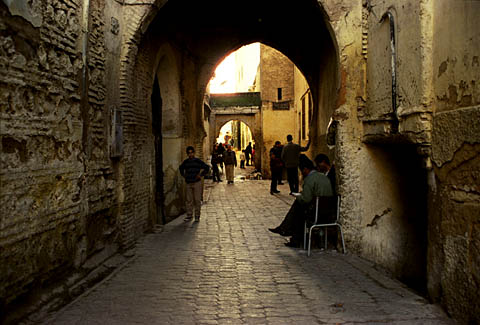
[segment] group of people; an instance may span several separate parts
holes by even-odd
[[[211,167],[195,156],[195,150],[193,146],[187,146],[186,151],[188,157],[183,161],[179,167],[180,174],[185,178],[186,186],[186,214],[185,221],[190,221],[195,217],[196,223],[200,220],[202,196],[203,192],[202,184],[201,180],[203,176],[207,175]],[[228,142],[223,145],[220,142],[215,144],[211,159],[212,169],[212,177],[214,182],[221,182],[219,168],[225,167],[225,172],[228,184],[234,184],[234,169],[237,165],[236,153],[232,149],[232,145]],[[251,141],[243,151],[247,166],[253,164],[253,157],[254,151]]]
[[[293,139],[292,135],[287,135],[287,143],[284,147],[280,141],[276,141],[274,146],[270,151],[270,165],[272,177],[270,189],[270,194],[280,193],[277,189],[277,185],[282,184],[282,178],[283,168],[285,168],[287,173],[287,178],[290,189],[290,194],[298,192],[299,186],[299,181],[297,169],[299,165],[299,159],[300,153],[308,150],[310,145],[310,139],[308,142],[306,147],[303,147],[298,144],[293,143]]]
[[[215,144],[214,149],[212,153],[211,159],[212,169],[212,176],[213,182],[221,182],[219,166],[222,170],[225,166],[225,172],[228,184],[232,184],[234,181],[234,169],[237,165],[236,153],[232,149],[232,144],[225,144],[225,146],[221,144]]]
[[[228,184],[234,184],[234,168],[237,167],[237,160],[235,151],[232,150],[232,145],[228,143],[224,144],[220,143],[215,143],[213,151],[211,156],[212,172],[212,177],[214,182],[221,182],[220,173],[220,167],[223,171],[223,167],[225,166],[225,172]],[[253,154],[254,150],[250,141],[247,146],[240,155],[240,168],[245,168],[245,162],[247,166],[253,165]]]
[[[299,144],[293,143],[293,135],[287,135],[287,145],[282,145],[280,141],[276,141],[270,152],[270,159],[271,179],[270,194],[280,193],[279,192],[276,185],[282,185],[282,176],[284,168],[286,169],[288,184],[289,182],[290,194],[297,193],[299,190],[299,183],[298,170],[300,162],[301,152],[308,151],[310,144],[310,139],[305,147],[300,146]],[[330,172],[330,163],[328,157],[324,154],[318,154],[315,158],[319,171],[327,175],[330,173],[330,178],[333,187],[335,183],[334,172]]]
[[[335,207],[335,202],[333,199],[336,194],[335,168],[330,162],[328,156],[324,154],[319,154],[314,158],[315,163],[310,160],[307,156],[300,153],[309,149],[310,140],[305,148],[293,143],[293,136],[287,135],[287,145],[282,147],[281,143],[277,140],[270,152],[271,157],[270,164],[272,174],[272,178],[270,190],[271,194],[279,193],[276,187],[281,180],[281,175],[285,166],[287,172],[287,177],[290,188],[290,194],[296,197],[294,202],[281,224],[275,228],[268,228],[271,232],[290,237],[290,241],[285,243],[286,246],[293,247],[299,247],[302,241],[305,219],[312,214],[313,206],[315,196],[323,198],[320,202],[320,219],[333,215]],[[299,185],[298,172],[297,167],[303,176],[303,181],[302,192],[299,194]]]
[[[305,155],[300,153],[309,149],[310,140],[305,148],[293,143],[293,136],[287,135],[287,145],[283,146],[278,140],[270,151],[270,165],[272,173],[271,194],[278,193],[277,185],[281,183],[284,166],[287,171],[287,177],[290,188],[290,194],[294,195],[296,198],[282,223],[277,228],[269,228],[270,231],[284,236],[291,236],[290,241],[286,243],[287,246],[296,247],[300,245],[303,234],[303,227],[305,219],[309,214],[315,197],[331,198],[336,194],[335,185],[335,171],[334,166],[330,164],[329,158],[324,154],[318,154],[313,162]],[[210,167],[200,159],[195,157],[195,151],[192,146],[188,146],[186,151],[188,156],[182,163],[179,168],[181,174],[185,179],[187,187],[186,200],[186,208],[187,214],[185,220],[188,221],[195,217],[195,221],[199,221],[201,209],[202,187],[201,179],[209,172]],[[228,184],[234,183],[233,178],[234,169],[237,165],[236,155],[229,143],[224,149],[222,144],[216,144],[212,154],[213,182],[221,182],[219,170],[219,166],[224,165]],[[324,216],[331,215],[332,204],[326,203],[321,209]],[[302,193],[299,193],[298,167],[303,177]],[[252,156],[245,153],[246,158]],[[249,158],[246,165],[250,165]]]

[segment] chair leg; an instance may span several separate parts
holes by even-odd
[[[303,247],[305,251],[307,249],[306,244],[307,236],[306,238],[307,234],[308,229],[307,231],[306,221],[304,224],[304,243]]]
[[[339,224],[336,225],[339,227],[341,235],[342,245],[343,250],[343,254],[347,253],[346,252],[344,241],[343,233],[342,228]]]
[[[308,246],[307,256],[310,256],[311,250],[311,245],[312,231],[314,227],[312,227],[314,226],[310,227],[309,231]]]
[[[327,231],[327,227],[324,227],[325,234],[324,235],[325,246],[323,247],[325,247],[325,251],[327,251],[328,246],[326,245],[328,245],[327,242],[327,236],[328,238]]]

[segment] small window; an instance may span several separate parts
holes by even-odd
[[[278,88],[277,91],[277,100],[282,100],[282,88]]]

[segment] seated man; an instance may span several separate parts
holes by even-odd
[[[320,172],[326,175],[329,179],[332,186],[333,193],[335,196],[337,192],[336,189],[336,175],[335,168],[334,164],[330,164],[330,161],[327,155],[321,153],[316,156],[314,160],[316,165],[316,169]]]
[[[332,188],[328,177],[316,170],[312,161],[302,154],[299,161],[299,168],[303,176],[304,181],[302,192],[296,195],[296,199],[291,207],[282,223],[277,228],[268,228],[272,232],[277,233],[283,236],[292,236],[290,241],[284,244],[287,246],[292,247],[300,247],[303,240],[304,223],[308,214],[308,210],[310,210],[316,196],[327,197],[332,197],[333,195]],[[323,212],[327,212],[325,208]]]

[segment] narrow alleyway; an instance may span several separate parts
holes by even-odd
[[[292,200],[288,195],[288,184],[280,186],[281,193],[277,196],[269,195],[269,180],[241,180],[242,176],[238,175],[234,185],[227,185],[225,181],[216,185],[207,180],[205,195],[206,201],[202,208],[202,217],[199,223],[184,222],[182,217],[166,225],[163,232],[149,234],[137,245],[135,257],[101,283],[48,319],[47,324],[315,324],[387,323],[392,324],[450,324],[449,320],[437,306],[431,305],[397,281],[390,279],[374,269],[369,263],[349,254],[345,255],[332,251],[314,250],[310,258],[303,250],[284,247],[285,239],[268,231],[268,227],[276,226],[286,213]]]

